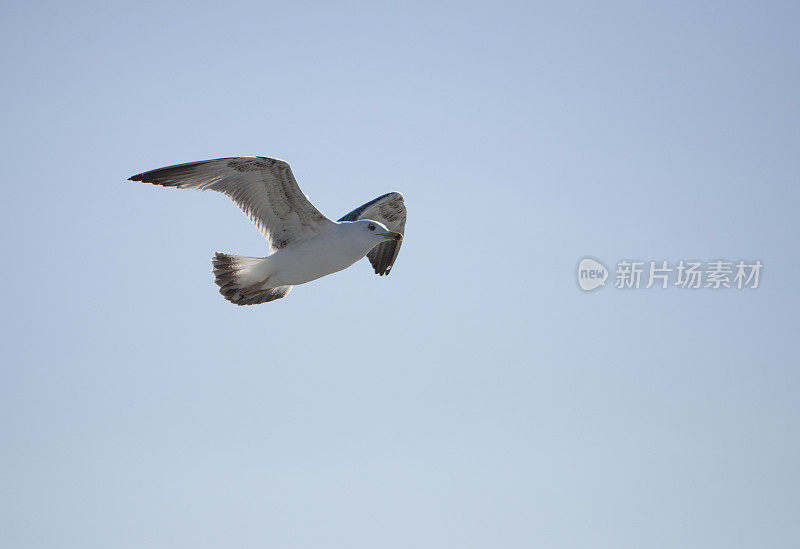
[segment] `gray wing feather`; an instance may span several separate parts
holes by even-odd
[[[269,242],[271,253],[294,241],[304,240],[317,234],[332,222],[318,210],[301,191],[287,162],[265,157],[232,157],[175,165],[150,171],[133,176],[128,179],[165,186],[218,191],[231,198],[250,219]]]
[[[389,230],[404,233],[406,218],[406,209],[402,195],[398,192],[392,192],[383,195],[357,208],[340,219],[339,222],[348,221],[355,221],[361,219],[370,219],[384,224]],[[399,253],[402,242],[388,241],[375,246],[367,255],[368,258],[374,269],[376,274],[382,275],[388,275]]]

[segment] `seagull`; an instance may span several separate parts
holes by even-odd
[[[256,226],[269,243],[269,255],[265,257],[246,257],[217,252],[212,260],[215,281],[225,299],[237,305],[251,305],[269,302],[285,297],[293,287],[345,269],[366,255],[375,271],[380,276],[389,274],[400,250],[406,219],[406,208],[400,192],[389,192],[362,205],[335,222],[321,213],[300,189],[288,163],[281,160],[264,157],[231,157],[168,166],[132,176],[129,180],[170,187],[218,191],[231,198]]]

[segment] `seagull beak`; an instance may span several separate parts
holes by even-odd
[[[384,236],[385,239],[390,240],[398,241],[399,242],[403,240],[403,235],[397,232],[390,232],[385,235]]]

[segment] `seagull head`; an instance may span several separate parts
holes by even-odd
[[[382,223],[375,221],[366,219],[352,222],[347,224],[349,230],[371,243],[377,244],[384,241],[397,241],[399,242],[403,240],[403,235],[397,232],[391,231]]]

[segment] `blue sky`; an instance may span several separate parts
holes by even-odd
[[[401,5],[301,3],[16,3],[2,8],[2,141],[5,195],[0,211],[5,256],[0,397],[0,525],[8,547],[609,547],[797,547],[800,542],[800,362],[797,357],[797,219],[800,128],[800,11],[794,3],[405,3]],[[316,206],[335,219],[385,191],[401,190],[410,211],[404,246],[390,277],[375,277],[366,263],[295,289],[286,299],[258,307],[235,308],[216,292],[209,261],[215,251],[264,256],[264,240],[237,208],[221,195],[160,188],[125,181],[132,174],[175,163],[233,155],[264,155],[285,159]],[[619,260],[759,260],[765,265],[758,290],[602,289],[583,294],[576,285],[576,265],[588,255],[613,268]]]

